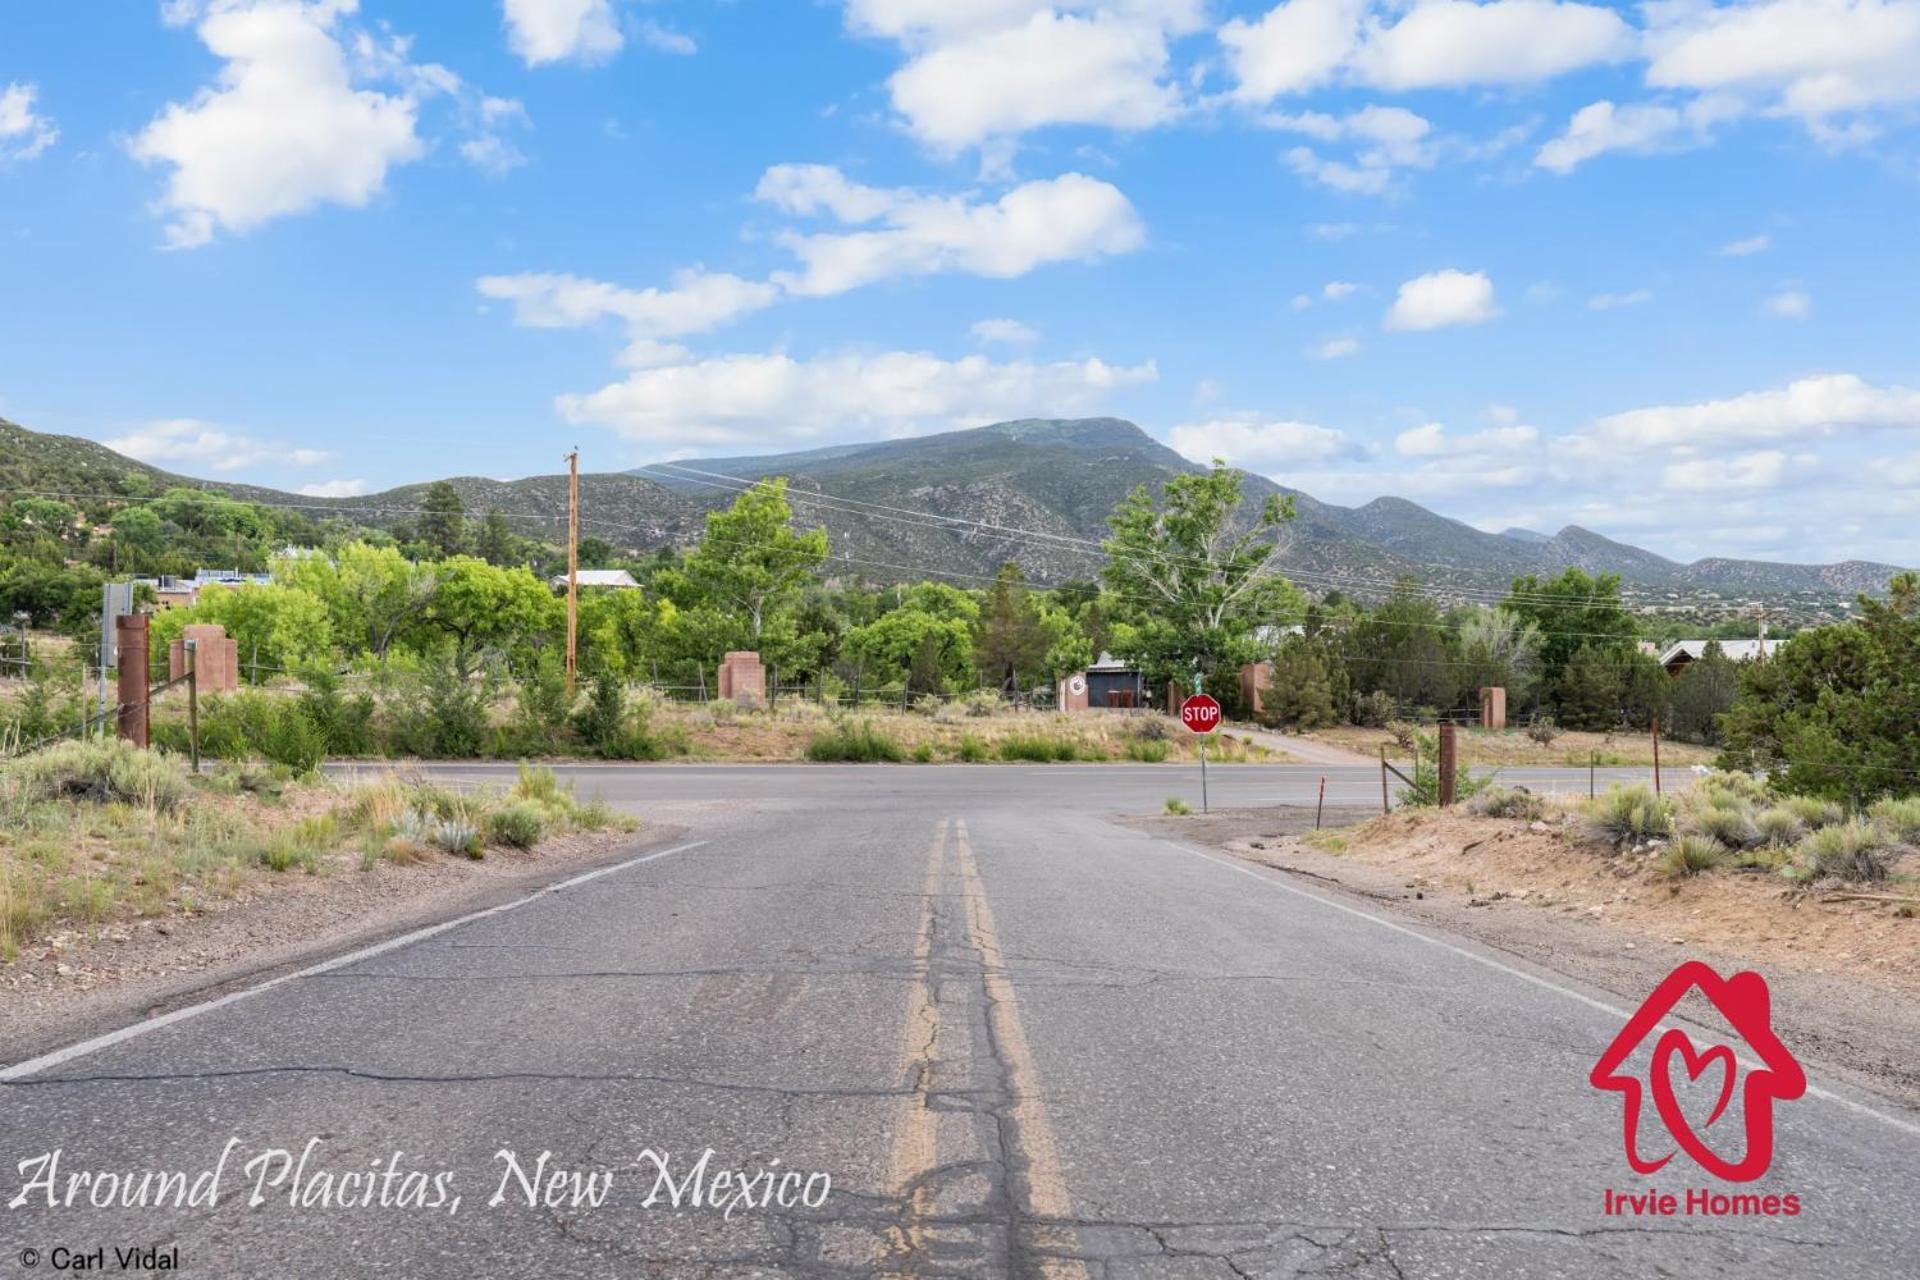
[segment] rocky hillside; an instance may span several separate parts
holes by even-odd
[[[1094,575],[1108,512],[1136,485],[1153,486],[1197,466],[1125,420],[1021,420],[930,436],[775,455],[700,459],[582,478],[583,532],[636,551],[697,539],[706,512],[729,503],[744,486],[764,477],[787,476],[800,521],[830,529],[839,568],[879,580],[936,575],[984,581],[1006,560],[1018,561],[1037,582]],[[1572,525],[1550,535],[1520,528],[1491,534],[1399,498],[1384,497],[1357,508],[1336,506],[1249,476],[1250,511],[1270,492],[1293,492],[1298,513],[1287,564],[1305,585],[1377,594],[1407,574],[1443,593],[1478,594],[1504,589],[1519,573],[1555,573],[1567,566],[1621,574],[1634,598],[1651,609],[1768,604],[1812,620],[1862,591],[1882,590],[1896,568],[1879,564],[1799,565],[1715,558],[1684,565]],[[29,491],[97,495],[96,502],[136,499],[174,485],[192,485],[376,528],[414,520],[428,486],[419,483],[360,497],[317,499],[254,486],[187,479],[130,459],[89,440],[35,433],[0,419],[0,495]],[[566,478],[539,476],[508,482],[469,476],[451,480],[475,516],[494,506],[509,515],[520,533],[556,539],[565,533]]]

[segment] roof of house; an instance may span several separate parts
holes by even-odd
[[[1114,657],[1106,651],[1102,651],[1097,661],[1092,664],[1086,669],[1090,672],[1126,672],[1134,669],[1130,664]]]
[[[1773,652],[1785,641],[1778,639],[1762,640],[1725,640],[1717,641],[1726,657],[1737,662],[1746,662]],[[1670,665],[1683,655],[1688,661],[1696,660],[1703,655],[1708,645],[1717,642],[1710,640],[1683,640],[1663,652],[1659,660],[1663,666]]]
[[[577,572],[578,586],[585,587],[637,588],[639,584],[628,571],[621,569],[582,569]],[[551,585],[557,588],[566,586],[568,575],[560,574],[551,578]]]

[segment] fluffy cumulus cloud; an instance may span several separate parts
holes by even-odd
[[[1400,286],[1395,300],[1384,318],[1383,327],[1389,330],[1420,331],[1446,327],[1484,323],[1500,314],[1493,283],[1485,273],[1446,269],[1410,279]]]
[[[1699,97],[1679,107],[1650,102],[1621,105],[1609,100],[1598,101],[1575,111],[1563,133],[1543,144],[1534,157],[1536,165],[1564,175],[1595,157],[1611,152],[1645,154],[1681,150],[1710,142],[1714,127],[1743,113],[1740,101],[1723,95]]]
[[[453,98],[474,121],[469,160],[494,172],[513,167],[515,152],[489,128],[517,112],[517,104],[478,95],[439,64],[410,62],[407,38],[352,27],[359,0],[176,0],[163,11],[173,25],[192,24],[207,49],[225,63],[214,82],[186,103],[171,103],[128,143],[138,160],[171,170],[157,207],[168,217],[167,238],[177,248],[207,244],[218,232],[245,233],[272,219],[329,204],[362,208],[382,193],[391,170],[420,158],[427,149],[418,129],[421,102],[434,97]]]
[[[623,37],[610,0],[504,0],[504,15],[511,47],[530,67],[568,60],[591,63],[609,59],[623,47]]]
[[[1002,279],[1020,276],[1047,264],[1090,260],[1132,250],[1144,242],[1144,230],[1127,197],[1108,184],[1076,174],[1026,183],[991,201],[968,196],[931,196],[909,190],[866,186],[826,165],[780,165],[766,171],[756,189],[756,199],[795,218],[827,218],[846,229],[826,231],[783,230],[774,238],[799,260],[799,269],[777,271],[765,280],[697,269],[682,270],[668,287],[637,289],[563,273],[530,272],[482,277],[476,284],[482,296],[512,304],[518,325],[540,328],[580,328],[613,319],[625,325],[631,341],[623,362],[634,367],[678,365],[689,353],[671,340],[712,331],[788,297],[828,297],[892,278],[955,272]],[[1023,343],[1038,336],[1012,321],[998,320],[975,326],[974,337],[983,342]]]
[[[1133,130],[1163,124],[1183,111],[1182,92],[1169,76],[1169,39],[1198,29],[1204,20],[1203,0],[969,0],[964,5],[927,0],[847,0],[847,22],[852,32],[898,42],[908,61],[887,80],[891,101],[910,133],[933,148],[950,152],[1052,125],[1083,124]]]
[[[853,231],[783,232],[779,241],[800,259],[803,269],[775,277],[792,293],[810,296],[834,295],[890,277],[959,272],[997,278],[1018,277],[1044,264],[1095,259],[1134,251],[1144,243],[1144,227],[1127,197],[1111,184],[1076,173],[1024,183],[993,201],[874,188],[848,181],[838,170],[824,166],[779,165],[765,173],[757,192],[758,198],[796,216],[824,215]]]
[[[949,360],[930,353],[897,351],[824,355],[807,360],[780,353],[729,354],[637,370],[623,380],[591,393],[560,396],[555,407],[568,422],[604,425],[658,457],[677,450],[750,445],[757,448],[920,433],[1025,416],[1081,413],[1099,406],[1114,393],[1154,381],[1158,373],[1151,361],[1127,368],[1092,359],[1051,363],[996,362],[982,355]]]
[[[32,159],[38,156],[57,141],[58,131],[53,121],[36,107],[38,91],[34,84],[14,82],[0,89],[0,163]]]
[[[1249,414],[1175,426],[1168,437],[1172,447],[1190,459],[1204,464],[1218,458],[1246,470],[1262,472],[1356,456],[1361,450],[1343,431],[1302,421],[1268,421]]]
[[[683,350],[663,340],[711,331],[773,304],[781,296],[778,286],[729,274],[689,269],[678,274],[669,288],[634,289],[566,274],[526,273],[482,277],[476,284],[482,296],[512,304],[517,324],[532,328],[582,328],[611,318],[625,324],[631,343],[625,358],[628,364],[643,365],[678,358]]]
[[[225,472],[267,464],[310,466],[329,460],[329,452],[262,440],[250,434],[191,419],[171,419],[149,423],[125,435],[106,441],[107,447],[138,460],[151,463],[175,463]]]
[[[1868,110],[1920,101],[1920,0],[1754,0],[1739,4],[1690,3],[1649,7],[1647,82],[1658,88],[1747,94],[1768,111],[1802,118],[1824,136],[1843,137],[1839,120]]]
[[[1545,0],[1423,0],[1407,8],[1374,4],[1367,0],[1285,0],[1254,20],[1236,19],[1223,25],[1218,35],[1235,82],[1231,95],[1243,104],[1260,105],[1336,83],[1373,87],[1392,91],[1535,83],[1581,68],[1622,59],[1634,49],[1634,31],[1610,7]]]
[[[1804,435],[1827,435],[1851,429],[1874,428],[1920,429],[1920,391],[1897,386],[1877,387],[1852,374],[1829,374],[1800,379],[1780,388],[1689,404],[1648,407],[1603,417],[1595,423],[1591,439],[1602,445],[1637,447],[1683,446],[1691,448],[1789,439]]]

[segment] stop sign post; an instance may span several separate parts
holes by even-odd
[[[1181,720],[1187,729],[1197,734],[1208,735],[1217,730],[1222,721],[1222,710],[1220,704],[1213,697],[1203,694],[1197,694],[1185,699],[1180,709]]]
[[[1203,694],[1196,694],[1184,700],[1179,711],[1182,724],[1190,731],[1202,737],[1199,753],[1202,778],[1203,814],[1209,812],[1205,743],[1206,737],[1216,731],[1222,723],[1222,709],[1216,698]]]

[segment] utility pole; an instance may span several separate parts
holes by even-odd
[[[566,672],[566,695],[570,703],[575,695],[577,672],[577,608],[579,513],[578,451],[577,446],[566,456],[569,467],[568,583],[567,595]]]

